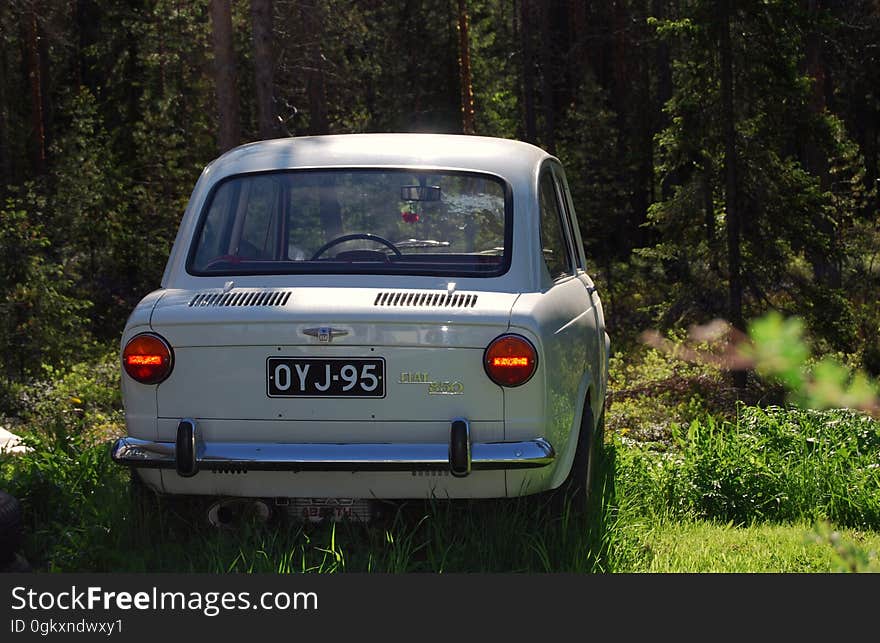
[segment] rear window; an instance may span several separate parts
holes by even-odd
[[[509,265],[511,233],[509,191],[501,179],[488,175],[454,172],[418,172],[399,170],[305,170],[242,175],[226,179],[215,188],[206,205],[189,255],[188,272],[198,275],[284,274],[291,273],[353,273],[494,276],[503,273]]]

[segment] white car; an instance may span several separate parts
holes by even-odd
[[[588,494],[593,455],[601,441],[609,346],[600,300],[590,276],[566,178],[559,160],[529,143],[485,137],[423,134],[359,134],[280,139],[245,145],[228,152],[203,169],[185,212],[159,288],[145,297],[130,315],[122,337],[123,394],[127,434],[113,445],[112,459],[135,470],[137,478],[158,493],[246,499],[267,506],[294,505],[306,515],[361,511],[370,499],[515,497],[561,487]]]

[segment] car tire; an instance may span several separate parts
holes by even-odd
[[[22,533],[22,520],[20,503],[16,498],[4,491],[0,491],[0,567],[4,567],[14,560],[17,551],[21,543]]]
[[[599,469],[603,459],[605,435],[604,406],[594,427],[592,442],[590,449],[588,469],[587,473],[588,487],[586,497],[588,503],[597,491],[601,492],[602,490],[596,488],[599,483]]]
[[[0,567],[0,573],[30,573],[34,571],[33,567],[30,564],[20,553],[16,553],[11,560]]]
[[[555,497],[558,505],[566,505],[579,513],[585,511],[590,501],[602,448],[604,443],[604,412],[600,415],[599,422],[594,422],[594,416],[588,399],[585,403],[581,421],[576,449],[571,468],[567,477],[557,490]]]

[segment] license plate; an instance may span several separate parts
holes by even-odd
[[[306,358],[270,357],[267,361],[267,391],[269,397],[320,397],[381,398],[385,396],[385,360],[381,358],[367,359],[341,358]]]
[[[366,523],[371,521],[372,515],[372,507],[370,501],[353,499],[319,498],[298,498],[291,501],[288,511],[291,517],[299,520],[317,523],[326,521],[333,522],[357,522]]]

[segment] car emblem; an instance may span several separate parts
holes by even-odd
[[[320,343],[329,343],[335,337],[347,335],[349,331],[328,327],[317,327],[313,328],[308,328],[301,331],[305,334],[317,338]]]

